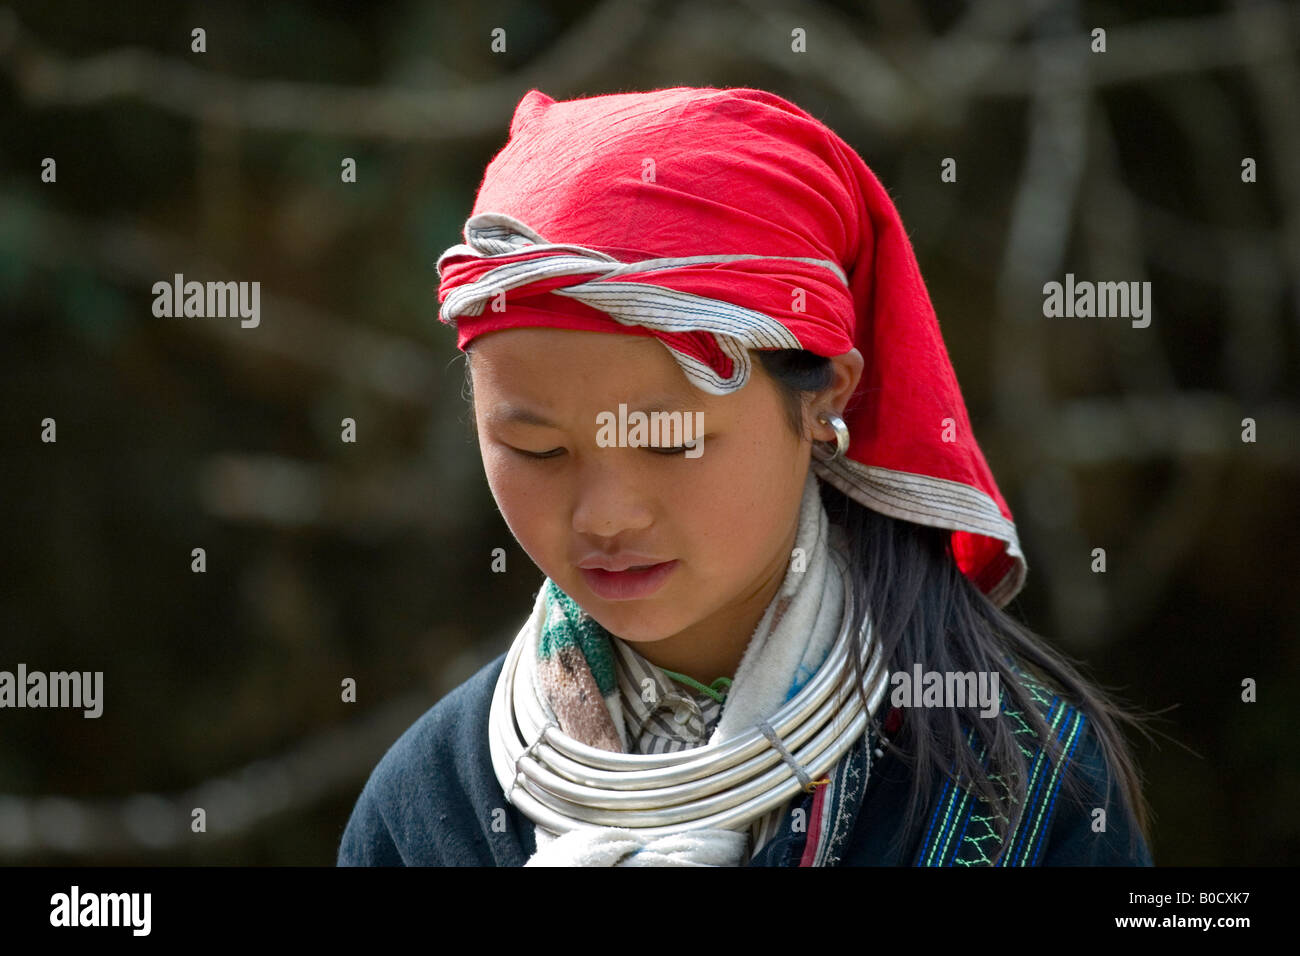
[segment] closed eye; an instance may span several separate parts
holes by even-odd
[[[698,443],[703,441],[704,435],[695,441],[697,442],[695,446],[660,447],[652,446],[645,446],[651,451],[663,455],[681,455],[694,447],[699,447]]]
[[[526,458],[536,460],[544,460],[556,457],[565,450],[562,448],[557,448],[542,452],[532,452],[510,446],[506,446],[513,452]]]
[[[506,445],[508,449],[516,454],[532,460],[547,460],[557,457],[564,452],[565,448],[556,448],[541,452],[533,452]],[[667,447],[646,445],[646,450],[656,454],[665,456],[682,455],[689,450],[692,446],[685,446]]]

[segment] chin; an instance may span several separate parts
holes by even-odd
[[[652,643],[667,638],[681,629],[660,625],[655,616],[646,614],[646,610],[631,606],[640,602],[628,602],[625,606],[610,611],[602,610],[599,616],[591,614],[606,630],[624,640],[635,643]]]
[[[648,632],[638,628],[631,629],[623,628],[607,628],[608,631],[622,640],[633,645],[646,645],[655,643],[671,636],[671,632],[658,631]]]

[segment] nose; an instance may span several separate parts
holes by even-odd
[[[635,532],[649,527],[653,521],[651,501],[644,492],[633,468],[628,467],[628,456],[625,449],[602,449],[586,461],[579,475],[572,525],[576,534],[610,538],[625,532]]]

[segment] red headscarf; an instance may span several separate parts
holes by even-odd
[[[751,372],[747,349],[797,348],[831,358],[858,347],[866,362],[861,380],[843,415],[852,437],[845,458],[811,462],[816,474],[872,510],[920,524],[949,528],[957,564],[996,604],[1006,605],[1022,587],[1027,570],[1011,514],[979,449],[914,252],[889,194],[857,153],[826,126],[780,96],[756,89],[677,88],[556,101],[534,88],[517,104],[507,144],[489,164],[465,229],[465,243],[448,249],[438,260],[440,320],[456,326],[460,350],[478,336],[498,329],[538,326],[653,336],[665,344],[693,384],[716,395],[744,386]]]

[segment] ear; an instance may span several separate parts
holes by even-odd
[[[830,411],[843,417],[845,407],[855,391],[863,373],[865,363],[861,352],[855,348],[842,355],[831,358],[833,378],[831,385],[817,396],[809,410],[812,420],[813,437],[819,440],[835,441],[835,431],[831,426],[818,422],[817,418]]]

